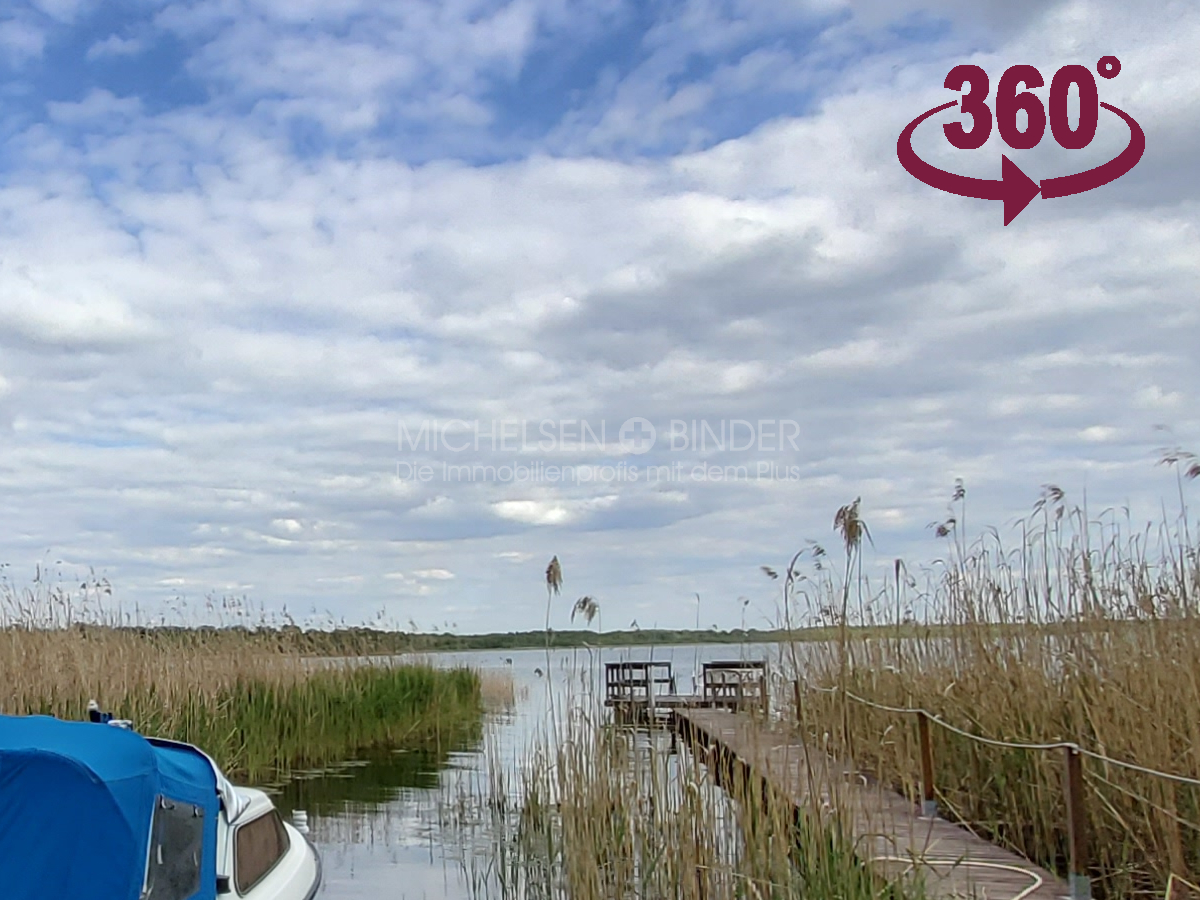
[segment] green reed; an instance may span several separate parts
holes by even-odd
[[[10,714],[40,713],[73,719],[84,719],[91,698],[118,717],[130,719],[145,734],[191,742],[207,752],[233,776],[259,779],[300,766],[312,766],[344,759],[357,750],[381,746],[413,747],[458,741],[479,733],[483,709],[479,674],[465,669],[441,670],[424,663],[367,656],[350,639],[339,642],[340,657],[330,659],[305,654],[306,641],[280,639],[278,631],[246,629],[129,628],[98,624],[93,614],[85,624],[74,619],[95,604],[86,584],[79,592],[42,584],[18,592],[5,584],[0,592],[0,711]]]

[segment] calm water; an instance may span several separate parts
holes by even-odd
[[[319,897],[329,900],[422,900],[426,898],[473,899],[465,870],[485,868],[486,860],[464,860],[458,841],[444,840],[439,824],[439,800],[453,796],[461,785],[487,783],[484,747],[507,768],[514,769],[527,747],[550,728],[548,677],[552,680],[558,714],[569,704],[586,705],[602,703],[604,661],[653,659],[672,661],[681,694],[692,689],[692,674],[706,660],[768,657],[764,646],[706,645],[659,648],[615,648],[557,651],[551,654],[548,676],[545,650],[483,651],[438,654],[432,658],[437,666],[467,665],[485,672],[512,673],[517,698],[513,709],[488,713],[481,741],[433,752],[376,753],[327,770],[303,773],[282,788],[276,801],[285,814],[296,808],[308,810],[311,834],[323,857],[325,877]]]

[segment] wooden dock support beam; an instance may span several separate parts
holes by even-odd
[[[1069,852],[1069,884],[1071,900],[1091,900],[1090,878],[1087,873],[1088,866],[1086,820],[1086,811],[1084,801],[1084,789],[1081,754],[1076,746],[1069,745],[1064,748],[1064,780]]]
[[[937,814],[932,749],[928,714],[922,710],[917,713],[921,763],[922,771],[922,817],[929,818],[936,818]]]

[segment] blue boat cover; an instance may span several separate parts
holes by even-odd
[[[182,809],[194,819],[203,811],[199,888],[189,893],[173,892],[166,874],[149,896],[180,900],[215,900],[216,878],[215,865],[218,806],[217,777],[209,760],[188,745],[151,741],[137,733],[104,724],[64,721],[46,716],[0,716],[0,895],[9,900],[138,900],[146,883],[152,826],[157,807]]]

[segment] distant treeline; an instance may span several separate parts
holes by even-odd
[[[550,631],[549,642],[553,648],[596,647],[695,644],[731,644],[776,642],[788,639],[789,632],[782,630],[735,629],[726,631],[708,630],[635,629],[610,631],[601,633],[585,630]],[[547,633],[543,630],[532,631],[474,634],[426,634],[412,636],[424,650],[467,650],[544,648],[547,642]]]
[[[275,644],[281,651],[293,651],[322,656],[388,655],[459,650],[492,650],[545,648],[548,634],[543,630],[476,634],[422,633],[384,630],[363,626],[345,627],[332,630],[304,630],[295,626],[258,626],[251,628],[239,626],[121,626],[75,624],[72,628],[96,638],[107,633],[141,633],[154,636],[157,641],[176,639],[182,645],[237,640],[240,635],[256,635],[258,648]],[[836,639],[837,629],[830,627],[813,627],[793,630],[777,629],[684,630],[651,628],[607,631],[602,633],[580,629],[549,632],[549,645],[554,648],[638,646],[658,645],[768,643],[790,641],[812,641]],[[886,628],[851,628],[851,633],[861,637],[878,633],[896,636],[896,627]],[[906,635],[919,629],[915,626],[902,626]]]
[[[294,626],[258,626],[251,628],[239,626],[181,626],[119,627],[76,624],[73,628],[94,636],[109,632],[153,634],[158,640],[176,638],[182,645],[211,640],[220,641],[242,634],[255,634],[259,639],[276,640],[281,649],[297,649],[317,655],[380,655],[451,650],[522,649],[546,647],[548,634],[543,630],[478,634],[420,633],[377,629],[365,626],[344,627],[332,630],[304,630]],[[600,633],[586,630],[550,631],[549,644],[557,649],[590,646],[629,646],[708,643],[730,644],[780,641],[789,639],[788,631],[751,629],[709,630],[633,629]],[[824,637],[826,629],[812,629],[814,638]],[[790,632],[792,639],[802,638],[801,632]]]
[[[331,630],[305,630],[295,626],[113,626],[76,623],[68,628],[97,639],[111,633],[152,635],[156,642],[177,640],[181,647],[227,643],[238,646],[248,636],[254,636],[256,649],[275,647],[281,652],[298,652],[315,656],[380,656],[445,651],[543,649],[548,642],[545,630],[467,634],[406,632],[353,625]],[[833,641],[839,639],[839,629],[833,626],[813,626],[794,629],[758,629],[702,630],[649,628],[600,632],[578,629],[549,632],[549,643],[552,648],[609,647]],[[925,639],[936,636],[950,636],[963,625],[906,623],[902,625],[849,626],[848,636],[855,639],[890,638]],[[999,635],[1034,630],[1043,635],[1068,630],[1075,632],[1099,629],[1096,623],[1047,622],[1036,626],[1012,622],[974,625]],[[23,625],[0,626],[0,635],[7,631],[42,630]],[[1136,627],[1136,621],[1123,624]]]

